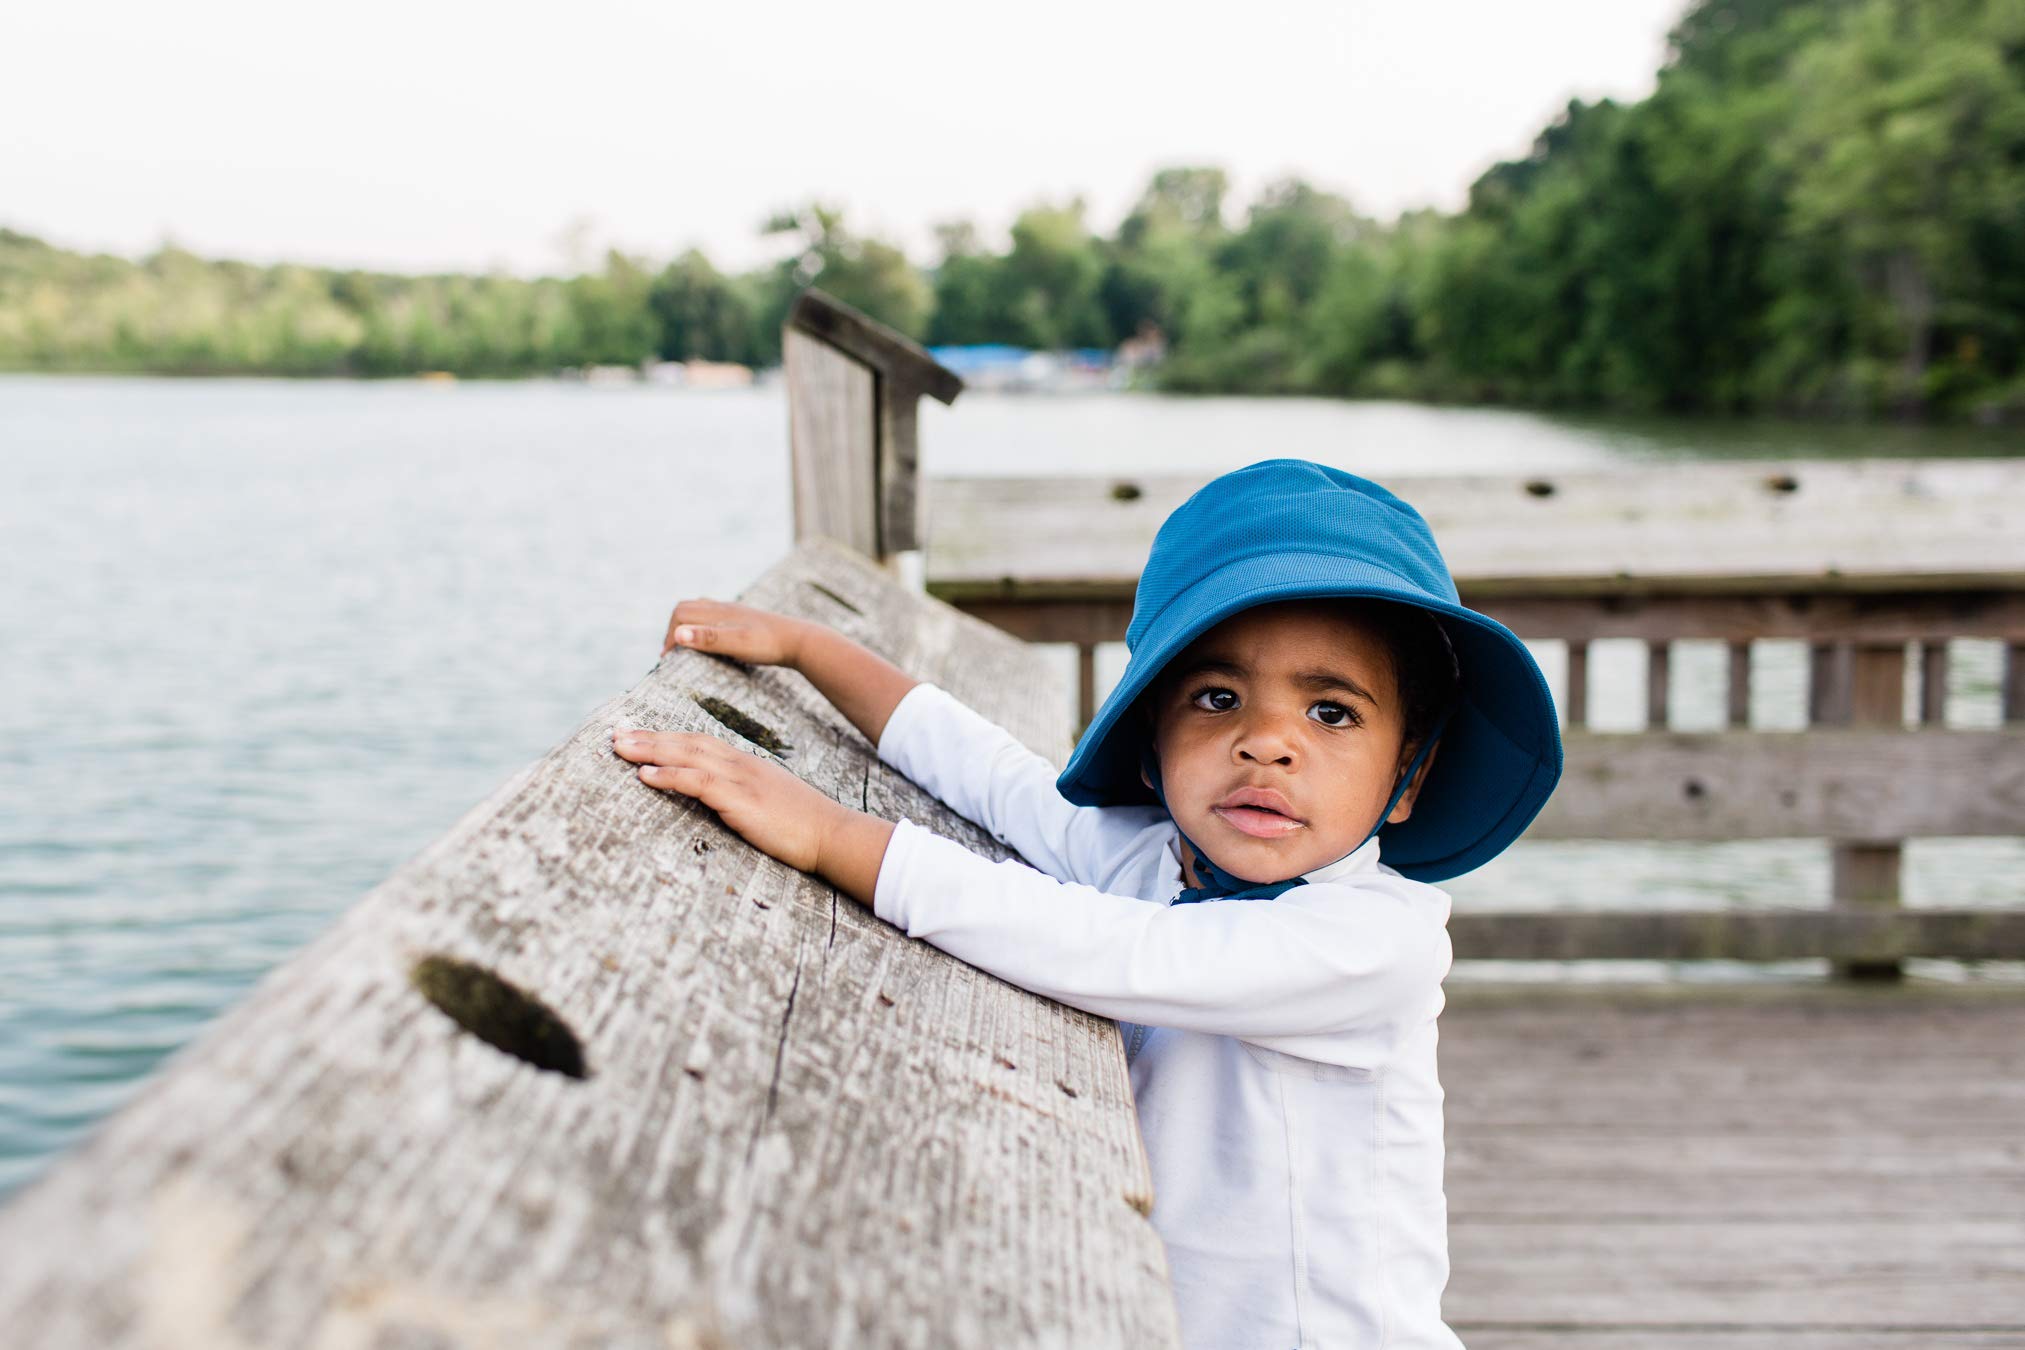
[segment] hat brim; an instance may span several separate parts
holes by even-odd
[[[1273,601],[1317,597],[1363,597],[1419,606],[1444,617],[1461,673],[1460,701],[1442,734],[1436,756],[1408,819],[1379,830],[1383,862],[1407,877],[1431,883],[1467,872],[1496,856],[1524,831],[1545,804],[1562,772],[1562,745],[1552,692],[1525,643],[1494,619],[1427,591],[1380,567],[1332,554],[1278,553],[1232,562],[1174,597],[1149,623],[1124,672],[1087,727],[1056,783],[1061,795],[1077,805],[1158,804],[1139,776],[1140,732],[1124,716],[1163,668],[1202,632],[1243,609]]]

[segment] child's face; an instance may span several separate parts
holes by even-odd
[[[1404,766],[1403,712],[1389,654],[1378,635],[1335,602],[1305,599],[1270,603],[1241,611],[1206,631],[1167,664],[1147,701],[1164,796],[1178,827],[1223,869],[1252,883],[1296,877],[1344,856],[1366,838]],[[1220,804],[1243,787],[1268,789],[1283,797],[1279,812]],[[1387,820],[1406,820],[1434,755],[1430,754]]]

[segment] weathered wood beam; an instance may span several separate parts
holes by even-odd
[[[2025,587],[2025,540],[2012,505],[2025,494],[2025,463],[1999,460],[1877,460],[1834,463],[1643,465],[1630,469],[1539,476],[1489,475],[1387,478],[1386,483],[1427,518],[1462,589],[1473,597],[1687,595],[1878,595],[1902,592],[2015,591]],[[1200,476],[1140,478],[934,478],[927,484],[935,530],[926,568],[932,590],[956,600],[1005,597],[1008,578],[1025,594],[1095,599],[1131,586],[1160,522],[1202,483]]]
[[[1952,637],[2025,638],[2025,589],[2006,591],[1982,589],[1883,595],[1579,595],[1515,597],[1488,594],[1464,577],[1459,584],[1462,601],[1498,620],[1521,637],[1579,642],[1616,638],[1650,641],[1779,639],[1943,642]],[[1121,641],[1130,618],[1135,579],[1079,585],[1008,577],[986,583],[959,582],[929,575],[927,590],[959,607],[1033,641]]]
[[[1562,712],[1565,726],[1571,729],[1580,729],[1588,725],[1589,687],[1589,654],[1587,642],[1571,641],[1566,644],[1566,676]]]
[[[702,731],[780,761],[833,797],[890,817],[904,813],[995,859],[1007,850],[877,761],[870,745],[798,674],[678,649],[398,870],[161,1071],[134,1100],[0,1213],[0,1323],[13,1347],[323,1347],[505,1343],[533,1347],[1171,1345],[1176,1331],[1122,1051],[1114,1024],[1034,997],[913,941],[820,882],[756,852],[696,801],[646,787],[608,743],[613,723]],[[901,587],[846,549],[815,540],[770,569],[742,598],[827,622],[976,706],[1058,763],[1068,744],[1067,690],[1038,652]]]
[[[1840,837],[1831,846],[1831,903],[1846,907],[1896,907],[1901,887],[1902,845],[1897,838],[1881,839],[1874,834]],[[1847,720],[1854,726],[1903,727],[1905,656],[1903,645],[1867,642],[1848,645],[1850,663]],[[1854,960],[1836,962],[1837,973],[1847,979],[1899,979],[1903,972],[1897,961]],[[1930,782],[1921,785],[1922,795],[1933,794],[1940,786]]]
[[[867,557],[883,561],[877,467],[879,455],[877,376],[870,368],[821,340],[791,329],[783,332],[783,363],[788,391],[791,499],[795,543],[816,537],[830,538]]]
[[[1924,641],[1920,648],[1920,720],[1925,726],[1944,726],[1948,688],[1948,653],[1946,639]]]
[[[1796,732],[1626,733],[1564,732],[1565,767],[1562,781],[1527,833],[1529,838],[1696,840],[1826,838],[1882,843],[1913,837],[2025,835],[2025,729],[1967,730],[1818,727]]]
[[[1448,924],[1456,960],[1725,960],[1762,962],[1825,958],[1842,965],[1889,964],[1908,958],[2015,961],[2025,958],[2025,910],[1943,910],[1851,907],[1803,910],[1663,911],[1647,910],[1512,913],[1457,911]]]
[[[917,404],[923,394],[948,405],[962,389],[962,381],[909,338],[813,287],[796,296],[783,329],[783,345],[790,405],[792,475],[797,541],[815,534],[826,534],[883,563],[897,553],[924,547]]]
[[[1752,654],[1749,640],[1732,640],[1726,644],[1727,665],[1725,711],[1726,725],[1733,729],[1746,729],[1750,723]]]
[[[787,325],[816,337],[897,382],[948,406],[965,387],[961,378],[935,361],[924,348],[903,334],[817,288],[808,288],[796,296],[788,314]]]
[[[1952,637],[1979,636],[1996,638],[2025,633],[2025,589],[1965,588],[1906,593],[1725,595],[1721,594],[1508,597],[1489,594],[1462,582],[1463,599],[1526,638],[1750,641],[1756,639],[1850,639],[1871,642],[1943,641]]]

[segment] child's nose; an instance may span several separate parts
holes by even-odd
[[[1280,719],[1267,713],[1247,724],[1238,742],[1238,752],[1250,760],[1266,763],[1292,763],[1295,743],[1290,729]]]

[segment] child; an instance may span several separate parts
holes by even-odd
[[[1126,669],[1060,772],[971,708],[820,625],[704,600],[677,605],[666,642],[800,669],[902,772],[1031,861],[990,862],[904,818],[895,825],[839,805],[780,767],[700,733],[614,733],[648,783],[699,798],[756,846],[845,890],[897,925],[993,975],[1121,1023],[1185,1345],[1196,1347],[1457,1347],[1438,1310],[1448,1271],[1436,1022],[1450,960],[1447,893],[1430,884],[1487,862],[1522,832],[1558,781],[1562,753],[1551,692],[1528,651],[1507,629],[1463,606],[1424,520],[1390,492],[1350,473],[1297,459],[1267,459],[1212,480],[1164,521],[1137,587]]]

